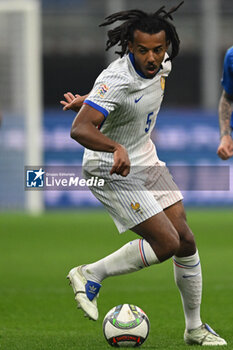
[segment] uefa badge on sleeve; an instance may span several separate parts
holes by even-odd
[[[40,170],[26,170],[26,187],[29,188],[43,188],[44,186],[44,178],[45,170],[44,172],[42,168],[38,169]]]

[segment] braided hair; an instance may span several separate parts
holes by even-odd
[[[115,13],[105,18],[105,21],[99,25],[100,27],[109,25],[117,21],[123,21],[125,22],[118,26],[113,29],[108,31],[108,39],[106,45],[106,51],[112,47],[116,45],[121,46],[121,51],[114,52],[118,54],[122,57],[128,52],[128,45],[129,41],[133,43],[134,37],[134,31],[139,30],[145,33],[151,34],[155,34],[163,30],[165,31],[166,35],[166,39],[172,46],[170,57],[166,60],[172,60],[178,55],[180,42],[175,26],[167,19],[173,20],[172,14],[185,2],[183,0],[178,6],[174,7],[167,11],[165,10],[165,6],[163,6],[153,13],[147,13],[143,11],[135,9],[136,10],[123,11]]]

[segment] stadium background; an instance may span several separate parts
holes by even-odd
[[[17,7],[20,2],[35,2],[31,0],[0,0],[0,108],[2,119],[0,131],[0,347],[5,350],[99,350],[110,349],[102,334],[102,321],[107,311],[115,305],[128,302],[138,305],[148,314],[151,324],[150,336],[143,347],[148,350],[184,350],[188,348],[183,344],[184,321],[179,293],[173,281],[173,273],[171,261],[128,275],[106,279],[98,301],[100,316],[99,321],[91,323],[76,310],[73,294],[65,278],[71,267],[96,260],[114,251],[136,236],[128,230],[124,235],[119,235],[109,215],[99,207],[90,192],[78,191],[42,191],[42,205],[27,203],[25,192],[38,193],[24,190],[26,154],[31,153],[31,165],[80,165],[83,149],[69,137],[71,123],[74,117],[74,112],[63,112],[59,102],[66,91],[85,93],[89,91],[97,75],[113,57],[112,53],[106,54],[104,50],[106,35],[98,25],[106,15],[115,11],[137,7],[146,10],[153,10],[164,4],[169,8],[179,2],[175,0],[52,0],[35,1],[40,5],[41,37],[41,75],[36,78],[41,81],[42,105],[41,111],[43,156],[40,164],[35,161],[37,150],[32,135],[26,143],[24,111],[36,91],[26,91],[23,77],[31,68],[22,53],[25,45],[22,34],[26,23],[13,10],[9,16],[2,12],[2,2]],[[174,17],[181,41],[181,51],[174,63],[173,70],[166,84],[165,97],[153,136],[156,140],[159,157],[169,164],[231,166],[231,191],[192,191],[185,193],[188,222],[195,235],[201,257],[204,281],[202,316],[220,335],[227,339],[229,348],[233,348],[232,329],[233,322],[232,299],[232,208],[233,204],[232,159],[223,163],[217,156],[216,151],[219,140],[217,106],[221,91],[220,80],[225,50],[232,45],[233,21],[232,0],[187,0]],[[36,113],[32,102],[28,120],[32,128],[37,129]],[[38,46],[32,44],[28,51],[32,58],[35,69]],[[41,215],[30,215],[36,211]]]
[[[232,45],[233,8],[230,0],[220,1],[216,0],[194,1],[187,0],[175,15],[175,24],[181,40],[180,54],[174,62],[172,72],[166,82],[165,96],[153,136],[156,143],[159,157],[169,165],[227,165],[231,168],[230,191],[188,191],[185,195],[185,203],[191,205],[233,205],[232,185],[233,181],[232,160],[223,163],[216,155],[219,138],[217,110],[218,102],[221,92],[221,78],[223,59],[226,49]],[[110,53],[105,52],[106,31],[98,26],[106,15],[118,10],[141,7],[141,1],[121,0],[116,1],[94,0],[42,0],[38,2],[41,8],[41,46],[42,116],[43,129],[41,138],[43,150],[42,165],[80,165],[84,149],[69,137],[70,126],[75,115],[72,111],[64,113],[59,103],[66,91],[83,94],[90,90],[96,77],[111,60],[117,57],[112,49]],[[24,172],[22,165],[28,165],[23,154],[24,140],[23,128],[17,117],[13,118],[8,112],[11,103],[9,82],[5,56],[3,47],[1,51],[1,72],[2,80],[0,87],[2,91],[0,99],[3,117],[0,142],[1,148],[0,158],[2,167],[0,187],[1,192],[0,209],[21,209],[25,207]],[[45,191],[42,195],[43,207],[48,208],[79,208],[85,206],[98,206],[99,204],[89,192],[79,191]],[[164,4],[169,8],[177,3],[173,1],[155,1],[145,0],[142,9],[150,11]],[[18,39],[12,29],[9,33],[13,41]],[[20,93],[21,104],[28,97]],[[182,182],[186,182],[185,171]],[[1,35],[4,39],[4,30]],[[39,166],[33,163],[29,165]]]

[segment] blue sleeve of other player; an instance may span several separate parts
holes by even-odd
[[[222,81],[222,85],[224,89],[228,94],[233,96],[233,47],[232,47],[227,50],[224,60],[224,67]]]

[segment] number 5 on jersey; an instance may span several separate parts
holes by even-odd
[[[146,123],[147,127],[146,126],[145,131],[147,134],[150,128],[151,124],[151,121],[152,123],[151,117],[154,113],[155,112],[151,112],[147,115],[147,119]]]

